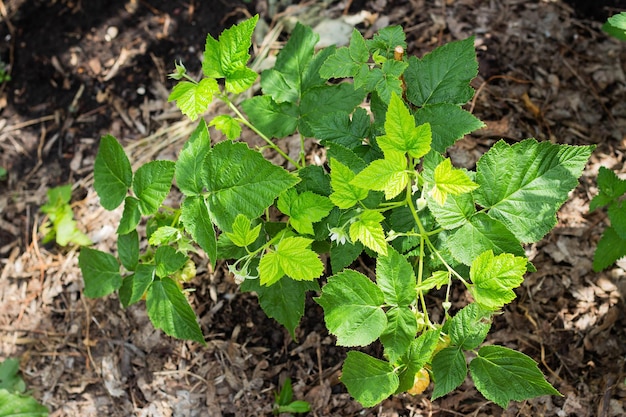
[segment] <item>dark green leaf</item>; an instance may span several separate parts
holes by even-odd
[[[119,271],[119,265],[117,259],[110,254],[101,251],[83,247],[79,256],[79,264],[83,277],[85,286],[84,291],[85,295],[90,298],[94,298],[103,297],[119,289],[122,283],[122,278]]]
[[[626,255],[626,239],[621,239],[613,227],[607,227],[605,230],[597,246],[594,254],[593,265],[594,271],[598,272],[608,267],[618,260]]]
[[[435,385],[432,397],[432,401],[447,394],[461,385],[468,373],[465,357],[460,347],[447,347],[438,352],[434,357],[432,361],[432,369]]]
[[[106,135],[101,138],[100,145],[94,164],[94,187],[100,198],[100,202],[105,209],[109,210],[113,210],[121,204],[129,189],[132,183],[132,171],[130,163],[122,147],[114,137],[110,135]]]
[[[175,163],[171,161],[152,161],[143,165],[136,171],[133,183],[133,190],[139,201],[139,209],[143,215],[155,214],[169,193],[175,171]]]
[[[204,184],[202,178],[202,173],[201,169],[205,157],[211,148],[209,133],[203,118],[200,122],[184,146],[175,165],[175,176],[177,185],[182,193],[189,196],[198,194],[202,192]]]
[[[208,209],[203,197],[198,196],[194,197],[188,197],[183,201],[181,219],[185,229],[206,253],[214,268],[217,260],[217,250],[216,233],[210,218]]]
[[[123,266],[130,271],[134,271],[137,265],[139,258],[139,240],[137,231],[133,230],[127,234],[118,236],[118,256]]]
[[[177,251],[172,247],[168,246],[161,246],[157,248],[155,255],[156,271],[157,276],[162,278],[166,277],[182,268],[188,258],[185,254]]]
[[[123,212],[122,217],[118,226],[117,233],[121,235],[127,234],[136,229],[141,219],[141,213],[139,207],[139,200],[136,198],[131,196],[127,196],[124,201],[124,208]]]
[[[393,365],[387,362],[377,359],[358,351],[349,351],[343,366],[341,380],[346,386],[350,394],[360,403],[365,407],[372,407],[394,393],[399,384],[398,377],[394,371]]]

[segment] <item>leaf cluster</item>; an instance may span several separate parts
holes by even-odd
[[[256,292],[263,311],[283,325],[295,339],[307,292],[316,292],[315,301],[323,308],[325,324],[341,346],[359,347],[379,340],[383,347],[382,359],[351,350],[344,364],[342,378],[350,393],[365,406],[373,406],[394,393],[423,391],[432,379],[435,399],[457,388],[469,374],[485,397],[501,405],[544,394],[558,394],[529,357],[499,346],[482,346],[494,314],[513,300],[527,270],[533,270],[521,244],[537,242],[556,225],[556,212],[574,188],[593,147],[573,147],[528,139],[511,145],[501,140],[479,159],[474,170],[455,167],[446,152],[451,145],[484,124],[462,107],[475,94],[470,84],[478,69],[473,38],[449,43],[420,58],[404,56],[405,36],[400,26],[384,28],[368,41],[355,29],[348,47],[315,49],[319,37],[309,28],[298,23],[273,66],[260,74],[261,93],[241,102],[241,111],[232,98],[250,88],[258,77],[247,65],[256,16],[226,30],[219,38],[207,37],[200,82],[192,79],[180,62],[171,77],[179,81],[170,95],[184,114],[195,120],[207,109],[214,97],[225,102],[231,111],[206,122],[202,119],[175,161],[150,161],[134,171],[120,143],[110,135],[102,138],[95,164],[95,187],[104,208],[111,210],[124,205],[118,232],[117,255],[83,247],[79,260],[88,297],[102,297],[117,291],[124,307],[145,299],[149,317],[166,334],[203,343],[205,339],[183,288],[195,274],[194,252],[207,257],[213,269],[223,259],[242,291]],[[428,291],[445,288],[444,317],[438,322],[431,319]],[[450,295],[453,285],[468,291],[472,302],[452,316]],[[316,138],[326,158],[321,164],[311,164],[304,152],[306,138]],[[349,266],[364,253],[376,260],[375,276],[367,276]],[[268,145],[263,149],[253,149],[237,140],[244,126],[250,129]],[[288,135],[300,140],[299,155],[288,154],[277,144]],[[291,171],[270,162],[263,152],[268,148],[284,158]],[[173,182],[183,196],[177,205],[166,203]],[[213,144],[209,134],[210,125],[223,132],[228,140]],[[145,224],[146,235],[140,237],[138,225]]]
[[[26,386],[23,380],[19,374],[19,360],[15,358],[7,358],[0,363],[0,416],[45,417],[49,415],[48,409],[26,392]]]
[[[82,232],[78,229],[70,203],[71,200],[72,188],[71,184],[52,188],[47,191],[48,201],[40,207],[41,212],[47,215],[47,219],[39,229],[44,234],[43,243],[47,243],[54,240],[61,246],[65,246],[69,244],[82,245],[91,245],[91,240]]]

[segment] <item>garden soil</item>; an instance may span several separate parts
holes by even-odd
[[[17,357],[29,390],[57,416],[271,416],[275,393],[288,377],[293,381],[294,398],[311,402],[311,416],[624,416],[626,385],[626,278],[623,263],[599,273],[592,272],[593,251],[608,220],[604,211],[589,212],[589,200],[597,193],[596,178],[600,165],[626,176],[626,44],[607,37],[599,28],[606,16],[626,9],[624,2],[569,2],[558,0],[363,0],[293,4],[288,1],[46,0],[0,0],[0,57],[12,79],[0,85],[0,166],[8,171],[0,185],[0,358]],[[46,218],[39,210],[50,187],[73,183],[73,209],[80,229],[89,235],[99,250],[114,252],[117,212],[100,209],[93,187],[93,163],[100,136],[111,133],[123,143],[135,166],[154,158],[175,158],[193,127],[167,100],[175,60],[182,60],[191,73],[198,76],[206,32],[217,36],[221,29],[258,12],[264,24],[255,39],[254,54],[268,56],[256,64],[268,64],[284,42],[286,29],[295,21],[313,24],[330,21],[326,34],[341,42],[346,22],[359,28],[367,37],[380,27],[399,23],[406,29],[410,54],[422,55],[447,42],[474,36],[480,64],[479,76],[472,82],[477,94],[466,107],[487,124],[485,128],[459,141],[449,152],[455,163],[472,169],[478,157],[501,137],[511,144],[529,136],[556,143],[598,145],[575,190],[558,213],[558,226],[540,242],[525,247],[538,272],[528,274],[514,301],[496,317],[487,341],[522,351],[532,357],[562,395],[511,403],[505,411],[482,397],[468,380],[446,397],[431,402],[432,387],[422,395],[397,395],[370,409],[362,409],[338,382],[346,353],[324,329],[321,310],[310,298],[295,343],[283,328],[263,314],[253,294],[241,294],[223,262],[213,269],[199,256],[197,277],[188,285],[189,296],[207,340],[207,346],[171,339],[150,325],[143,302],[124,310],[115,295],[96,300],[84,298],[76,248],[42,244],[39,228]],[[468,294],[455,286],[453,309],[464,307]],[[363,258],[354,267],[371,276],[372,260]],[[435,291],[427,300],[436,309],[443,297]],[[247,132],[243,138],[254,145],[255,139]],[[375,344],[366,351],[381,354]],[[289,139],[280,143],[289,151]]]

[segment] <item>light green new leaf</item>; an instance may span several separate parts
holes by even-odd
[[[295,104],[287,102],[283,103],[277,103],[269,96],[256,96],[242,102],[241,106],[248,116],[253,125],[268,137],[283,138],[294,133],[298,125],[299,112],[298,108]]]
[[[305,234],[314,235],[313,224],[321,220],[328,215],[334,206],[330,199],[327,197],[316,194],[309,191],[299,194],[292,188],[282,193],[277,202],[277,206],[279,210],[290,217],[289,222],[296,231],[301,234]]]
[[[122,147],[114,137],[110,135],[106,135],[101,138],[100,144],[94,165],[94,187],[99,196],[101,205],[108,210],[113,210],[121,204],[125,197],[132,183],[132,171],[130,163]]]
[[[509,253],[520,256],[525,256],[525,252],[518,239],[500,222],[490,217],[483,213],[478,213],[471,217],[467,223],[452,232],[448,240],[447,245],[453,256],[466,265],[471,265],[474,259],[486,251],[491,250],[496,254]]]
[[[373,210],[364,210],[358,217],[356,221],[351,224],[349,229],[350,239],[354,242],[358,240],[367,247],[381,255],[387,255],[388,247],[385,236],[381,223],[384,217],[380,212]]]
[[[343,366],[341,380],[346,386],[350,394],[364,407],[372,407],[379,403],[394,393],[399,384],[399,379],[395,372],[392,364],[372,357],[364,353],[356,351],[349,351]]]
[[[83,247],[79,256],[79,266],[82,273],[85,286],[84,293],[87,297],[92,298],[103,297],[119,289],[122,283],[122,278],[119,271],[119,265],[117,259],[112,255],[101,251]]]
[[[230,141],[225,141],[214,146],[205,159],[203,175],[208,192],[207,203],[212,220],[222,231],[230,231],[236,215],[240,213],[251,219],[257,218],[272,204],[278,195],[298,182],[298,178],[280,167],[274,165],[268,161],[258,152],[251,150],[245,143],[234,143]]]
[[[284,277],[273,285],[269,286],[260,285],[259,279],[249,279],[244,281],[241,288],[242,291],[253,291],[257,293],[259,301],[261,307],[268,317],[273,318],[286,328],[291,335],[292,339],[296,340],[295,330],[304,314],[305,302],[305,296],[307,291],[319,291],[319,285],[314,281],[296,281],[288,277]]]
[[[0,416],[5,417],[47,417],[49,414],[49,410],[38,402],[35,398],[29,395],[24,395],[17,393],[12,393],[5,389],[0,389]]]
[[[529,357],[520,352],[500,346],[485,346],[478,351],[478,356],[470,362],[470,372],[476,388],[489,400],[493,401],[506,410],[510,401],[521,401],[543,395],[561,395],[554,387],[547,382],[534,361]]]
[[[414,104],[419,107],[429,104],[446,103],[462,105],[472,98],[474,91],[469,82],[478,74],[478,65],[474,48],[474,36],[461,41],[451,42],[440,47],[420,59],[414,57],[408,58],[409,66],[404,74],[407,90],[407,98]]]
[[[208,208],[204,200],[200,195],[193,197],[188,197],[183,201],[182,208],[181,218],[184,228],[206,253],[213,267],[215,267],[217,256],[217,242],[215,230],[210,219]]]
[[[259,16],[256,15],[223,31],[219,37],[219,41],[214,38],[209,34],[206,39],[205,50],[203,56],[202,69],[205,76],[212,78],[226,78],[227,80],[240,69],[245,68],[248,61],[250,59],[249,50],[251,46],[251,39]]]
[[[468,373],[465,357],[461,348],[456,346],[444,348],[435,355],[432,361],[432,370],[435,384],[432,396],[432,401],[449,393],[461,385],[465,379]]]
[[[433,188],[429,191],[429,195],[441,206],[445,204],[448,194],[455,195],[459,195],[470,192],[478,188],[478,184],[474,183],[463,170],[453,168],[451,161],[447,157],[435,168],[433,177],[434,183]]]
[[[149,264],[138,264],[134,274],[124,278],[119,293],[120,300],[123,306],[127,307],[141,300],[144,295],[154,280],[156,269],[155,265]]]
[[[426,292],[433,288],[440,289],[444,285],[450,285],[450,271],[434,271],[430,277],[422,281],[422,283],[416,286],[416,290],[419,291]]]
[[[404,191],[409,184],[410,180],[410,171],[407,170],[407,160],[404,154],[395,152],[386,154],[384,159],[379,159],[374,161],[358,174],[350,181],[350,185],[367,190],[371,190],[384,191],[386,200],[392,199]]]
[[[378,256],[376,266],[376,279],[378,287],[382,290],[385,298],[385,303],[394,306],[408,306],[415,301],[416,297],[415,287],[416,283],[415,275],[412,267],[405,257],[390,247],[386,256]]]
[[[211,78],[203,78],[200,82],[196,83],[188,81],[180,81],[172,90],[168,98],[168,102],[176,101],[176,104],[183,114],[187,115],[192,121],[207,110],[213,99],[214,94],[219,93],[219,87],[216,80]]]
[[[259,236],[262,224],[259,224],[252,229],[251,228],[251,221],[244,214],[238,214],[232,226],[232,232],[225,232],[227,237],[236,245],[240,247],[245,247],[253,243]]]
[[[176,183],[181,192],[188,196],[200,194],[203,190],[204,185],[202,180],[201,169],[204,158],[211,148],[209,133],[204,119],[201,119],[198,125],[185,144],[175,164],[175,173]]]
[[[130,271],[134,271],[137,266],[139,259],[139,239],[137,231],[133,230],[127,234],[118,236],[117,246],[118,248],[118,256],[123,266]]]
[[[208,126],[214,126],[218,130],[224,134],[229,140],[234,140],[238,138],[241,134],[242,128],[238,121],[231,116],[227,115],[219,115],[212,119]]]
[[[306,71],[307,67],[314,55],[315,49],[315,45],[319,39],[319,35],[313,32],[310,27],[297,23],[288,41],[278,55],[275,63],[274,68],[264,71],[262,75],[261,84],[264,94],[270,95],[277,103],[286,102],[290,102],[294,103],[299,100],[304,90],[302,85],[303,75]]]
[[[524,257],[517,257],[509,253],[505,253],[495,256],[491,250],[483,253],[473,261],[470,270],[470,278],[473,283],[469,290],[477,303],[482,307],[489,310],[495,310],[512,301],[515,297],[513,289],[518,287],[523,281],[523,276],[526,271],[527,259]]]
[[[472,216],[476,213],[476,209],[473,198],[471,193],[456,195],[448,195],[443,206],[438,203],[430,196],[427,197],[428,207],[440,226],[448,230],[455,229],[462,226],[471,219]]]
[[[400,383],[395,394],[405,392],[414,386],[415,378],[415,374],[431,359],[439,340],[440,329],[431,329],[424,332],[417,338],[412,341],[407,352],[403,357],[401,362],[403,365],[399,374],[399,379]]]
[[[175,171],[175,163],[171,161],[152,161],[143,165],[136,171],[133,183],[133,190],[136,196],[139,200],[139,209],[143,215],[155,214],[169,193],[174,175]]]
[[[230,92],[234,94],[239,94],[243,92],[252,86],[257,79],[258,75],[255,71],[246,67],[242,67],[232,71],[227,77],[225,81],[225,85],[226,91]]]
[[[330,182],[333,192],[330,196],[330,200],[338,207],[341,209],[347,209],[352,207],[367,197],[368,193],[367,189],[361,188],[350,183],[355,176],[353,171],[345,165],[333,158],[330,158]]]
[[[150,236],[148,243],[153,246],[167,245],[180,239],[181,235],[181,232],[177,227],[167,226],[162,226],[155,230]]]
[[[384,347],[385,355],[391,363],[395,363],[400,357],[406,353],[415,337],[417,330],[417,321],[413,311],[406,307],[393,307],[386,312],[387,318],[387,326],[380,336],[380,340]]]
[[[593,267],[594,271],[598,272],[608,267],[618,260],[626,255],[626,239],[622,239],[613,227],[607,227],[597,245],[593,260]]]
[[[394,93],[392,93],[384,124],[386,134],[377,138],[377,142],[387,157],[392,153],[408,154],[415,158],[420,158],[429,152],[432,138],[430,124],[425,124],[415,127],[415,120],[398,95]]]
[[[288,237],[282,239],[276,247],[275,251],[264,255],[259,264],[260,281],[262,285],[271,285],[278,281],[284,274],[297,281],[304,280],[310,281],[321,276],[324,268],[322,263],[317,254],[310,249],[310,245],[314,240],[301,237]]]
[[[465,350],[470,350],[474,349],[484,341],[491,325],[490,319],[491,313],[482,309],[478,304],[472,303],[460,310],[450,321],[449,334],[452,344],[460,347]]]
[[[184,295],[176,283],[171,278],[163,278],[152,283],[148,290],[146,297],[146,306],[149,318],[155,327],[164,331],[167,335],[182,339],[196,341],[206,346],[202,332],[196,320],[195,314]]]
[[[568,193],[577,185],[579,177],[594,147],[590,146],[582,146],[556,145],[549,142],[538,142],[532,139],[528,139],[510,146],[502,140],[498,142],[477,162],[476,181],[481,187],[474,193],[476,202],[487,209],[490,217],[500,220],[521,241],[527,243],[539,241],[556,223],[556,212],[568,197]]]
[[[609,17],[608,20],[602,26],[603,31],[619,40],[626,41],[626,12],[622,12]]]
[[[415,124],[420,125],[429,122],[432,133],[432,139],[431,148],[440,153],[445,153],[448,147],[452,145],[458,140],[462,139],[465,135],[470,133],[485,126],[484,123],[467,111],[456,105],[447,103],[439,103],[441,104],[428,105],[418,109],[414,112]]]
[[[124,206],[123,213],[118,226],[117,233],[121,235],[129,233],[136,229],[141,219],[141,213],[139,207],[139,200],[136,198],[131,196],[127,196],[124,201]]]
[[[321,296],[314,299],[324,309],[324,319],[329,332],[337,336],[337,344],[341,346],[365,346],[371,343],[379,337],[387,326],[387,316],[381,307],[384,303],[384,296],[381,290],[367,277],[355,271],[347,269],[329,278],[327,284],[323,287]]]

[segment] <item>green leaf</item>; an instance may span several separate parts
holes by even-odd
[[[118,226],[117,233],[123,235],[131,232],[136,229],[141,219],[141,213],[139,207],[139,201],[136,197],[128,196],[124,200],[124,206],[123,213]]]
[[[407,164],[406,155],[399,153],[388,153],[384,159],[375,160],[351,180],[349,184],[355,187],[367,190],[371,190],[384,191],[386,200],[391,200],[405,190],[410,182],[410,171],[407,170]]]
[[[611,222],[611,226],[619,236],[622,240],[626,240],[626,203],[623,201],[616,202],[609,205],[608,210],[608,215]]]
[[[252,85],[256,78],[256,73],[245,66],[250,58],[249,50],[251,46],[251,39],[259,16],[256,15],[248,19],[223,31],[219,37],[219,41],[215,39],[209,34],[206,39],[204,55],[203,56],[202,68],[204,75],[211,78],[226,78],[226,90],[233,93],[238,94],[244,91]]]
[[[626,255],[626,239],[622,239],[612,226],[605,229],[605,230],[597,246],[594,254],[593,265],[594,271],[598,272],[608,267],[618,260]]]
[[[82,272],[85,286],[84,293],[87,297],[92,298],[104,297],[120,288],[122,282],[122,278],[119,271],[119,265],[117,259],[110,254],[106,253],[86,247],[82,247],[79,257],[79,266]]]
[[[406,40],[406,36],[401,26],[397,25],[385,27],[377,32],[371,40],[366,41],[369,50],[372,55],[381,55],[389,59],[393,59],[393,53],[396,46],[401,46],[405,51],[407,47]]]
[[[432,370],[435,384],[432,396],[432,401],[449,393],[460,386],[464,381],[468,371],[464,354],[460,347],[447,347],[438,352],[434,357],[432,361]]]
[[[399,374],[400,383],[396,393],[404,392],[411,388],[414,384],[414,379],[415,375],[431,358],[438,344],[440,331],[437,329],[431,329],[424,332],[417,338],[412,341],[406,354],[401,361],[406,365]]]
[[[543,395],[561,395],[556,389],[547,382],[534,361],[529,357],[519,352],[500,346],[485,346],[478,351],[478,356],[470,362],[470,372],[476,387],[487,399],[494,402],[504,409],[508,407],[509,401],[521,401]]]
[[[362,145],[363,141],[369,136],[370,126],[370,117],[365,109],[358,107],[354,112],[351,119],[349,114],[345,112],[338,112],[329,114],[319,120],[310,120],[310,125],[316,138],[320,140],[321,144],[325,146],[329,142],[337,143],[349,149],[353,149]]]
[[[151,264],[138,264],[134,274],[126,277],[123,280],[122,286],[119,291],[120,300],[123,306],[127,307],[141,300],[144,295],[156,277],[156,266]]]
[[[349,49],[345,47],[335,49],[335,52],[326,59],[320,69],[320,75],[324,78],[328,79],[335,78],[345,78],[354,76],[356,74],[360,67],[359,63],[355,63],[351,57]]]
[[[288,237],[282,239],[278,244],[274,252],[267,253],[261,260],[259,265],[259,269],[261,285],[272,285],[284,275],[286,275],[297,281],[304,280],[310,281],[319,277],[323,273],[324,267],[317,254],[309,248],[313,240],[302,237]]]
[[[408,99],[417,106],[421,107],[427,104],[447,103],[461,105],[465,103],[472,98],[475,90],[468,84],[478,74],[478,65],[474,48],[474,36],[464,40],[451,42],[442,46],[427,54],[421,60],[414,57],[408,58],[409,66],[404,74],[407,89],[406,94]]]
[[[233,232],[226,232],[226,234],[231,241],[236,245],[240,247],[245,247],[253,243],[259,236],[262,224],[259,224],[252,229],[251,228],[251,220],[241,214],[238,214],[233,224],[232,228]]]
[[[359,241],[375,252],[381,255],[386,255],[388,246],[385,237],[385,233],[381,224],[385,216],[374,210],[364,210],[350,226],[350,238],[354,242]]]
[[[324,196],[329,196],[331,192],[330,175],[325,171],[324,167],[316,165],[308,165],[296,172],[301,181],[296,186],[296,190],[300,193],[308,191]]]
[[[227,115],[219,115],[212,119],[208,126],[214,126],[218,130],[224,134],[229,140],[234,140],[238,138],[241,134],[242,128],[238,121],[231,116]]]
[[[441,104],[428,105],[421,108],[417,109],[414,115],[416,125],[429,124],[432,132],[432,139],[431,148],[442,154],[446,152],[447,148],[466,135],[485,126],[484,123],[470,113],[456,105],[447,103],[439,103]]]
[[[311,137],[315,134],[311,127],[316,121],[330,114],[338,112],[352,112],[353,109],[362,102],[366,94],[364,90],[355,89],[353,85],[349,83],[343,83],[335,85],[327,85],[317,86],[309,89],[303,93],[299,108],[300,118],[298,126],[301,134],[307,137]]]
[[[331,142],[327,142],[326,146],[327,154],[327,160],[335,159],[339,162],[348,167],[354,172],[359,172],[367,166],[367,164],[364,159],[360,156],[353,150],[341,145]]]
[[[482,309],[479,305],[472,303],[460,310],[450,321],[450,325],[448,330],[452,345],[460,346],[463,350],[470,350],[474,349],[484,341],[491,326],[490,319],[491,313]]]
[[[386,134],[377,138],[377,143],[384,152],[386,157],[391,153],[409,154],[412,158],[420,158],[429,152],[432,138],[430,124],[424,124],[416,127],[414,118],[404,104],[401,98],[397,94],[392,93],[384,124]]]
[[[387,317],[381,307],[384,303],[384,296],[381,290],[367,277],[355,271],[347,269],[329,278],[327,284],[323,287],[321,296],[314,300],[324,309],[324,319],[329,332],[337,336],[337,344],[341,346],[364,346],[370,344],[380,336],[387,326]]]
[[[333,273],[337,273],[354,262],[363,251],[363,245],[358,242],[352,243],[346,242],[345,244],[339,245],[334,243],[331,247],[330,253],[331,269]]]
[[[520,256],[525,256],[525,253],[517,238],[499,221],[492,218],[483,213],[478,213],[471,217],[468,222],[458,229],[454,230],[449,237],[447,245],[454,257],[466,265],[471,265],[472,261],[485,251],[492,250],[494,254],[509,253]]]
[[[470,193],[466,193],[457,196],[453,195],[448,195],[443,206],[438,203],[430,196],[427,197],[428,207],[440,226],[448,230],[455,229],[462,226],[467,223],[476,212],[473,198]]]
[[[394,393],[399,384],[399,379],[394,371],[394,367],[390,363],[377,359],[358,351],[349,351],[343,366],[341,380],[346,386],[350,394],[360,403],[365,407],[371,407],[379,403]]]
[[[196,83],[188,81],[180,81],[173,89],[168,98],[168,102],[175,101],[178,108],[193,121],[201,114],[205,112],[213,100],[213,95],[219,93],[219,87],[216,80],[211,78],[203,78],[200,82]]]
[[[214,267],[217,260],[217,243],[215,230],[210,219],[208,208],[204,200],[200,195],[196,197],[188,197],[183,201],[182,208],[181,219],[185,229],[200,246],[205,252],[209,258],[212,266]]]
[[[416,293],[415,289],[416,281],[414,272],[412,267],[404,256],[400,254],[393,248],[389,248],[387,255],[378,257],[376,267],[376,280],[378,286],[384,294],[385,303],[394,306],[410,306],[416,299]]]
[[[274,201],[278,195],[298,182],[298,178],[292,175],[284,169],[274,165],[268,161],[258,152],[251,150],[246,144],[227,141],[218,144],[210,151],[205,160],[203,174],[208,192],[207,203],[212,220],[222,231],[230,231],[236,215],[240,213],[251,219],[259,217]]]
[[[312,28],[297,23],[288,41],[278,55],[273,69],[264,71],[262,75],[261,84],[264,94],[269,95],[278,103],[285,102],[290,102],[295,103],[300,99],[301,95],[304,90],[302,84],[302,76],[305,72],[309,63],[313,57],[315,50],[315,45],[319,39],[319,35],[313,32]]]
[[[4,389],[10,392],[17,393],[23,393],[26,389],[25,383],[19,374],[19,359],[15,358],[5,358],[0,365],[0,389]]]
[[[143,165],[136,171],[133,183],[133,190],[139,201],[139,209],[143,215],[155,214],[169,193],[175,171],[175,163],[171,161],[152,161]]]
[[[19,394],[10,392],[5,389],[0,389],[0,416],[5,417],[47,417],[49,414],[49,410],[44,406],[37,402],[37,400],[31,396],[26,396]]]
[[[421,284],[417,285],[416,290],[419,291],[426,292],[433,288],[440,289],[444,285],[450,285],[450,272],[446,271],[434,271],[430,277],[424,280],[423,280]]]
[[[138,263],[139,257],[139,240],[137,231],[133,230],[127,234],[118,236],[117,247],[118,245],[118,256],[123,266],[130,271],[134,271]]]
[[[319,287],[316,281],[296,281],[288,277],[284,277],[271,286],[261,285],[259,279],[248,279],[243,282],[241,289],[243,291],[253,291],[257,293],[260,305],[267,316],[274,319],[286,328],[289,332],[293,340],[296,340],[295,330],[304,314],[305,302],[305,296],[307,291],[319,291]]]
[[[607,22],[603,24],[602,29],[604,31],[608,34],[620,40],[625,41],[626,39],[626,12],[622,12],[612,16],[608,18]]]
[[[626,193],[626,180],[623,180],[618,177],[615,172],[605,167],[601,166],[598,173],[597,182],[599,189],[599,194],[593,198],[590,204],[589,210],[592,211],[599,207],[605,206]]]
[[[179,240],[181,236],[181,231],[177,227],[167,226],[160,226],[157,230],[153,231],[149,238],[148,243],[153,246],[168,245]]]
[[[330,182],[333,192],[330,196],[330,199],[335,205],[341,209],[347,209],[352,207],[367,197],[368,193],[367,189],[356,186],[350,183],[355,176],[353,171],[345,165],[333,158],[330,158]]]
[[[164,279],[154,281],[148,290],[146,298],[146,306],[149,318],[155,327],[164,331],[167,335],[182,339],[196,341],[206,346],[202,332],[196,320],[196,316],[184,295],[176,283],[171,278],[162,278]]]
[[[256,96],[242,102],[241,105],[253,125],[268,137],[283,138],[294,133],[297,130],[299,114],[298,108],[295,104],[287,102],[281,103],[277,103],[269,96]]]
[[[500,220],[520,241],[527,243],[539,241],[556,223],[556,211],[568,197],[568,193],[577,185],[579,177],[594,147],[584,146],[555,145],[549,142],[539,142],[529,139],[511,146],[502,141],[497,142],[477,163],[476,182],[481,186],[474,194],[476,202],[487,209],[490,217]]]
[[[417,330],[417,321],[414,312],[408,308],[404,307],[393,307],[386,312],[387,320],[387,326],[380,336],[380,340],[384,347],[385,355],[391,363],[395,363],[400,357],[406,353],[411,343],[415,338]]]
[[[315,194],[309,191],[299,194],[293,189],[289,189],[282,193],[277,202],[277,206],[279,210],[290,217],[289,222],[296,231],[301,234],[305,234],[314,235],[313,224],[320,221],[328,215],[333,208],[333,204],[329,198]]]
[[[445,203],[448,195],[459,195],[470,192],[479,187],[475,184],[463,170],[453,168],[451,161],[447,157],[435,168],[433,176],[434,183],[433,188],[429,191],[429,195],[442,207]]]
[[[349,45],[349,53],[352,60],[356,63],[367,63],[369,59],[369,52],[366,41],[360,32],[355,28],[352,33]]]
[[[188,258],[185,254],[177,251],[172,247],[168,246],[161,246],[157,248],[155,255],[156,271],[157,276],[162,278],[166,277],[182,268]]]
[[[101,138],[100,144],[94,165],[94,187],[100,198],[100,202],[103,207],[108,210],[113,210],[121,204],[129,189],[132,183],[132,171],[130,163],[122,147],[114,137],[110,135],[106,135]]]
[[[181,192],[188,196],[196,195],[201,193],[204,187],[201,168],[205,157],[211,148],[209,133],[204,119],[201,119],[197,127],[191,135],[181,151],[178,159],[175,164],[175,173],[176,183]]]
[[[505,253],[495,256],[491,250],[484,252],[473,261],[470,270],[470,278],[473,284],[470,288],[470,292],[478,304],[482,307],[489,310],[495,310],[512,301],[516,296],[513,289],[518,287],[523,281],[523,276],[526,271],[527,259],[524,257],[516,257],[509,253]]]

